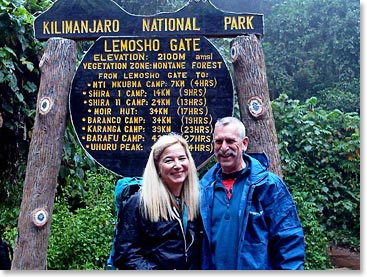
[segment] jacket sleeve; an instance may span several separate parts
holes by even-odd
[[[291,195],[286,186],[276,175],[270,174],[270,181],[273,185],[269,185],[269,191],[266,193],[268,197],[267,210],[267,219],[269,223],[269,240],[270,254],[273,266],[274,269],[293,270],[300,270],[304,269],[305,250],[304,233],[297,212],[296,207]]]
[[[144,256],[143,242],[144,236],[143,221],[139,209],[139,196],[136,194],[130,198],[124,207],[120,209],[119,220],[118,220],[116,240],[114,246],[115,247],[114,264],[119,270],[148,270],[157,269],[157,265],[148,260]]]

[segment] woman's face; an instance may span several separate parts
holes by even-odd
[[[184,181],[188,175],[189,165],[189,161],[184,148],[180,143],[175,143],[164,150],[161,155],[159,161],[159,170],[160,176],[162,180],[167,186],[172,193],[177,196],[180,194],[182,186]]]

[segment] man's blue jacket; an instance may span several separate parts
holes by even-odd
[[[237,266],[237,270],[267,270],[284,269],[295,270],[304,269],[305,249],[304,235],[293,199],[283,181],[275,174],[267,170],[268,161],[264,154],[243,155],[247,164],[247,171],[238,176],[235,182],[240,182],[244,185],[238,214],[240,223]],[[204,226],[202,269],[215,269],[212,259],[210,242],[211,238],[211,217],[214,192],[214,184],[221,181],[221,168],[218,162],[200,179],[201,199],[200,208]]]

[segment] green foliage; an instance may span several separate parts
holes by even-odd
[[[77,139],[70,120],[67,126],[63,151],[63,155],[58,180],[57,195],[67,199],[71,209],[73,210],[79,207],[84,207],[85,204],[83,200],[85,197],[86,192],[89,185],[85,177],[86,171],[89,170],[97,173],[99,166],[92,157],[90,157],[80,145]]]
[[[1,216],[0,217],[0,232],[3,231],[9,231],[15,226],[17,226],[19,214],[19,209],[21,201],[21,198],[18,205],[18,206],[15,207],[7,205],[7,203],[5,202],[1,202],[0,205]]]
[[[315,95],[318,99],[323,99],[320,102],[320,107],[329,110],[331,106],[332,108],[340,110],[344,112],[355,112],[360,113],[360,93],[359,95],[360,87],[360,80],[355,78],[345,82],[336,83],[333,87],[329,87],[317,92]]]
[[[13,205],[18,204],[18,200],[22,191],[20,185],[25,173],[25,165],[27,157],[27,151],[30,140],[34,117],[34,107],[36,103],[37,94],[37,90],[39,83],[39,71],[37,66],[39,61],[39,52],[43,45],[35,40],[33,34],[33,16],[26,8],[37,5],[38,8],[44,7],[50,1],[40,1],[32,0],[27,2],[22,0],[10,1],[0,0],[0,95],[0,184],[0,198]]]
[[[103,270],[110,251],[112,243],[114,223],[116,218],[114,201],[113,196],[116,180],[115,175],[101,168],[95,172],[87,170],[85,173],[86,186],[83,200],[84,207],[75,209],[69,206],[67,197],[57,196],[52,217],[51,233],[49,240],[49,249],[47,255],[47,265],[49,270]],[[14,249],[17,232],[15,223],[4,230],[4,238],[11,243]],[[15,218],[18,216],[16,212],[5,208],[6,215],[2,214],[2,219]]]
[[[305,270],[322,270],[327,269],[331,267],[330,258],[326,251],[328,244],[328,239],[325,232],[326,231],[324,226],[320,224],[323,215],[314,202],[310,202],[310,192],[306,191],[293,191],[292,194],[294,201],[296,202],[297,210],[305,235],[306,251]]]
[[[108,257],[111,246],[113,234],[114,222],[116,217],[113,199],[114,186],[116,181],[114,175],[103,170],[99,170],[96,172],[86,171],[86,182],[88,185],[85,190],[84,199],[85,207],[76,209],[74,212],[68,204],[68,199],[58,198],[55,206],[49,243],[48,260],[48,269],[53,269],[70,270],[74,269],[87,270],[104,269],[105,263]]]
[[[360,20],[359,16],[360,2],[353,1],[336,0],[332,1],[324,0],[295,0],[291,1],[284,1],[280,4],[274,6],[269,15],[265,15],[265,26],[270,26],[265,35],[263,44],[266,61],[270,94],[273,100],[282,93],[286,93],[293,99],[305,100],[313,96],[317,96],[319,91],[328,90],[332,93],[335,85],[347,83],[354,79],[359,79],[360,73]],[[344,91],[334,91],[340,93],[346,102],[349,93],[352,92],[355,96],[359,95],[359,87],[354,87],[353,91],[347,91],[344,97]],[[339,104],[326,100],[330,110],[336,108],[333,104]],[[352,97],[356,102],[352,104],[355,108],[359,106],[358,98]],[[318,101],[323,102],[322,97]]]
[[[345,244],[359,247],[360,215],[360,131],[359,127],[360,117],[355,113],[343,113],[339,110],[327,111],[317,106],[317,98],[309,98],[303,106],[298,100],[290,100],[286,95],[282,95],[272,103],[274,116],[278,133],[279,148],[285,181],[290,187],[292,191],[301,192],[307,192],[307,198],[309,202],[314,203],[323,216],[320,222],[325,227],[328,240],[337,244]]]
[[[158,0],[150,1],[130,0],[114,0],[118,5],[128,12],[137,15],[151,15],[163,12],[174,12],[181,8],[186,4],[187,0]]]

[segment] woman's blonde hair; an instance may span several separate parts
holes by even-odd
[[[177,207],[174,195],[170,192],[159,176],[158,171],[158,162],[164,150],[170,146],[179,143],[184,147],[189,163],[188,175],[184,182],[181,196],[182,198],[182,203],[185,203],[188,209],[188,220],[192,220],[198,216],[199,212],[199,183],[195,163],[190,152],[189,147],[185,139],[181,136],[173,133],[161,136],[152,147],[144,172],[141,193],[141,211],[144,217],[155,223],[160,219],[171,220],[176,217],[172,208]]]

